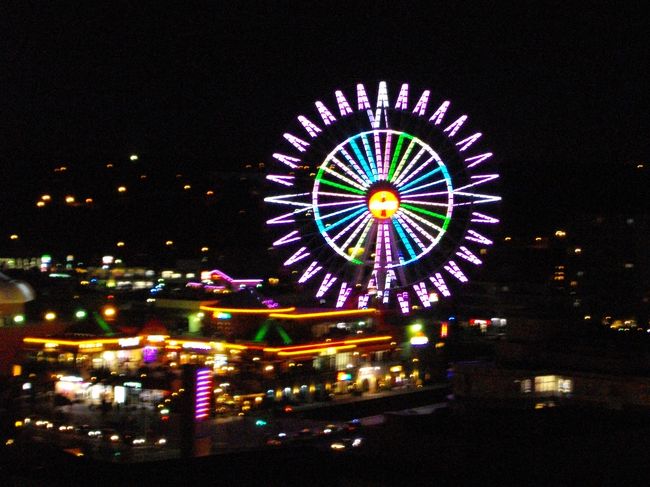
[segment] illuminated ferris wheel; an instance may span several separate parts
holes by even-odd
[[[350,306],[367,307],[376,301],[387,304],[395,301],[406,314],[414,303],[428,308],[439,296],[450,297],[453,282],[466,283],[470,269],[481,265],[485,248],[493,243],[490,233],[499,220],[488,209],[501,201],[495,190],[498,174],[489,167],[494,164],[491,151],[477,150],[482,132],[463,133],[468,120],[467,114],[449,118],[450,101],[430,105],[431,91],[424,90],[411,108],[408,84],[402,84],[393,103],[386,83],[380,81],[374,105],[362,83],[356,86],[356,102],[352,106],[342,91],[336,91],[333,101],[338,108],[336,116],[322,101],[316,101],[312,116],[297,116],[295,130],[284,134],[286,150],[273,154],[276,166],[284,169],[266,177],[283,192],[265,198],[266,202],[284,208],[284,212],[266,222],[284,232],[272,245],[276,247],[291,247],[284,265],[295,269],[300,284],[313,284],[317,298],[334,300],[336,307]]]

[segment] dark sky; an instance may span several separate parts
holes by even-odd
[[[160,170],[173,165],[191,167],[197,171],[234,168],[246,161],[264,161],[277,148],[284,128],[317,99],[331,97],[334,90],[362,81],[412,82],[448,98],[470,114],[500,158],[505,208],[520,222],[554,209],[560,213],[608,199],[642,198],[637,195],[613,196],[612,175],[626,164],[648,161],[649,115],[648,16],[643,2],[318,2],[266,2],[267,6],[241,7],[242,2],[178,2],[171,9],[166,2],[113,2],[39,2],[29,7],[22,1],[0,3],[0,173],[3,183],[3,205],[11,204],[14,192],[24,191],[31,181],[61,161],[77,166],[137,152],[160,164]]]

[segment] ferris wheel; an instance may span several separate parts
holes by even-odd
[[[343,91],[335,91],[331,106],[339,108],[336,115],[321,101],[316,101],[312,115],[298,115],[293,130],[284,134],[285,149],[273,155],[276,170],[266,176],[277,193],[264,199],[285,210],[266,222],[282,232],[272,245],[289,248],[284,265],[295,270],[299,284],[313,285],[317,299],[332,299],[337,307],[397,303],[404,314],[414,305],[428,307],[440,297],[450,297],[454,283],[468,282],[469,269],[480,266],[487,247],[493,244],[490,234],[499,221],[488,209],[501,201],[495,187],[498,179],[491,151],[476,149],[482,139],[482,132],[465,131],[469,116],[450,117],[450,101],[430,104],[431,92],[426,90],[410,101],[408,84],[402,84],[392,103],[386,82],[379,82],[374,105],[363,84],[356,85],[356,103],[351,104]]]

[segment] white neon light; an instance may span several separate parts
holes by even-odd
[[[475,231],[471,229],[467,231],[467,235],[465,237],[466,241],[467,240],[473,241],[484,245],[492,245],[493,241],[487,238]]]
[[[455,189],[454,192],[461,192],[471,187],[477,186],[493,180],[499,178],[499,174],[485,174],[483,175],[475,175],[470,178],[473,182],[469,184]]]
[[[409,215],[404,212],[400,212],[398,218],[402,218],[406,221],[423,235],[427,238],[435,245],[440,237],[438,236],[434,236],[418,225],[418,223],[412,219]],[[442,230],[442,228],[435,225],[431,224],[434,229],[438,231],[438,235]],[[430,245],[429,249],[433,247]]]
[[[407,181],[401,181],[407,175],[409,180],[414,175],[409,173],[414,165],[418,163],[423,154],[427,153],[427,147],[422,147],[415,156],[404,169],[404,170],[400,172],[402,163],[398,166],[393,175],[393,180],[395,185],[399,186]],[[434,156],[430,156],[430,160],[432,160]]]
[[[308,196],[310,193],[298,193],[300,194],[295,194],[276,196],[268,197],[264,198],[264,201],[270,203],[283,204],[293,206],[303,207],[307,208],[312,206],[310,203],[301,202],[297,201],[291,201],[291,199],[295,197]]]
[[[391,284],[396,280],[396,274],[394,270],[391,269],[386,272],[383,299],[383,303],[388,303],[389,297],[389,292]]]
[[[315,104],[321,116],[325,125],[329,125],[334,122],[336,121],[336,119],[329,110],[322,102],[316,100]]]
[[[445,132],[449,132],[448,135],[449,138],[453,137],[458,131],[462,126],[467,119],[468,117],[465,115],[463,115],[460,117],[446,128],[442,131]]]
[[[357,164],[356,160],[354,159],[344,147],[340,147],[338,150],[346,159],[350,164],[358,173],[358,175],[362,177],[369,185],[371,180],[372,172],[369,174]]]
[[[492,224],[496,224],[499,223],[499,219],[490,216],[477,212],[473,212],[471,222],[482,223]]]
[[[452,296],[441,274],[437,273],[429,278],[438,290],[443,296],[447,297]]]
[[[408,313],[410,309],[408,297],[408,292],[400,292],[402,293],[397,293],[397,297],[400,308],[402,314],[408,314]]]
[[[458,251],[456,253],[458,256],[476,265],[481,265],[482,261],[466,247],[464,246],[460,246]]]
[[[386,82],[381,81],[379,85],[377,101],[377,106],[375,114],[374,119],[371,118],[371,123],[374,128],[379,128],[382,118],[382,113],[386,127],[387,125],[386,110],[389,106],[388,95],[387,90],[387,86]]]
[[[304,116],[300,115],[302,116],[298,116],[298,119],[303,126],[311,137],[313,138],[317,137],[322,130],[316,125]]]
[[[462,283],[468,282],[468,279],[459,267],[455,262],[450,260],[447,265],[444,266],[444,269],[448,271],[451,275],[457,279]]]
[[[360,295],[358,298],[358,307],[359,309],[363,309],[367,308],[370,296],[369,294],[363,294],[365,295]]]
[[[293,180],[294,182],[295,177],[293,176],[275,175],[268,175],[267,174],[266,179],[280,184],[285,186],[289,186],[290,187],[294,185]]]
[[[382,179],[383,173],[383,166],[381,154],[381,138],[379,133],[373,133],[374,146],[375,156],[375,162],[377,167],[377,171],[379,175],[379,179]]]
[[[429,119],[429,121],[433,121],[434,125],[439,125],[443,119],[446,113],[448,108],[450,105],[450,101],[444,101],[437,110],[433,113]]]
[[[385,142],[384,157],[383,159],[385,162],[383,166],[383,171],[381,175],[381,179],[386,180],[388,175],[390,163],[390,159],[392,139],[392,132],[387,132]]]
[[[372,226],[372,219],[368,214],[368,221],[365,226],[362,233],[355,246],[353,252],[352,256],[356,256],[362,244],[366,239],[366,237],[369,231]]]
[[[364,110],[370,110],[370,105],[368,97],[365,88],[363,84],[357,84],[357,91],[358,107],[359,111]]]
[[[410,226],[400,214],[396,214],[396,219],[402,226],[413,240],[417,244],[421,251],[421,252],[425,252],[427,250],[427,246],[423,244],[419,238],[412,230]],[[430,240],[431,238],[430,234],[429,236]]]
[[[373,164],[373,159],[372,150],[370,146],[366,136],[363,136],[362,139],[363,144],[371,171],[372,171],[373,179],[376,181],[378,176],[376,163]]]
[[[465,163],[471,163],[467,165],[467,168],[471,168],[479,164],[485,160],[491,157],[492,157],[493,153],[489,152],[485,153],[465,159]]]
[[[299,163],[302,161],[298,158],[293,157],[278,153],[274,153],[272,157],[288,166],[293,169],[297,168]]]
[[[414,289],[423,306],[426,308],[430,307],[431,305],[429,298],[429,295],[424,282],[421,282],[414,285],[413,286]]]
[[[349,283],[343,282],[340,289],[335,307],[337,308],[341,308],[342,307],[349,296],[352,290],[352,287],[347,284]]]
[[[290,143],[300,152],[305,152],[307,147],[309,147],[309,143],[291,134],[287,133],[286,133],[282,135],[284,136],[284,138]]]
[[[412,113],[417,113],[419,117],[425,114],[429,99],[430,95],[430,90],[425,90],[422,94],[415,107]]]
[[[482,133],[478,132],[456,143],[456,146],[461,146],[462,144],[462,147],[460,147],[459,152],[463,152],[475,142],[482,136]]]
[[[337,234],[330,239],[335,242],[343,235],[347,233],[351,228],[355,227],[354,231],[350,234],[346,240],[341,246],[342,250],[348,247],[353,239],[368,225],[372,218],[369,213],[362,213],[359,217],[355,218],[352,223],[349,224],[342,230]]]
[[[401,87],[396,104],[395,109],[400,110],[407,110],[409,87],[407,83],[403,83]]]
[[[307,252],[307,247],[301,247],[288,259],[284,262],[283,266],[289,266],[309,256],[310,255],[308,251]]]
[[[386,224],[378,224],[375,246],[374,274],[380,267],[381,260],[382,254],[382,246],[384,226]]]
[[[416,169],[412,171],[410,170],[412,166],[418,162],[417,160],[411,163],[399,177],[398,180],[403,177],[404,179],[396,182],[395,184],[400,186],[404,185],[410,181],[433,161],[435,160],[435,156],[431,156],[420,166]],[[418,157],[419,160],[419,154]]]
[[[320,298],[325,295],[325,294],[337,279],[337,277],[334,277],[331,273],[327,273],[324,278],[316,294],[316,298]]]
[[[484,194],[472,193],[458,191],[454,189],[453,193],[454,197],[462,196],[463,197],[469,197],[471,201],[465,202],[454,202],[454,206],[461,206],[481,204],[490,203],[494,202],[501,201],[501,197]]]
[[[317,261],[313,261],[298,280],[300,284],[304,283],[308,280],[320,270],[323,268]]]
[[[286,224],[295,222],[294,216],[299,213],[303,212],[307,210],[307,208],[301,208],[292,212],[281,215],[277,217],[272,218],[266,221],[267,225]]]
[[[274,247],[286,244],[300,239],[299,232],[298,230],[294,230],[289,233],[281,238],[272,243]]]
[[[353,112],[342,91],[339,90],[335,92],[336,99],[339,109],[341,116],[345,116]]]

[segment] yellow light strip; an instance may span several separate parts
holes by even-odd
[[[356,345],[343,345],[341,346],[327,347],[315,348],[297,351],[281,352],[278,353],[279,356],[288,356],[305,355],[317,353],[330,351],[337,352],[340,350],[356,348]]]
[[[209,311],[215,313],[245,314],[270,314],[278,312],[280,313],[289,312],[295,311],[296,307],[278,308],[270,308],[266,309],[262,308],[224,308],[208,306],[200,306],[200,310]]]
[[[124,339],[124,337],[120,338],[91,339],[77,340],[69,340],[46,338],[41,338],[27,337],[22,340],[26,343],[50,344],[77,346],[91,344],[119,344],[119,341]]]
[[[323,342],[299,345],[284,347],[267,347],[262,350],[266,352],[283,352],[292,351],[300,349],[319,348],[328,348],[346,345],[374,342],[391,340],[393,336],[380,336],[376,337],[370,337],[366,338],[342,340],[330,342]]]
[[[301,314],[297,313],[286,313],[281,310],[274,310],[269,316],[273,318],[294,319],[299,320],[304,319],[351,316],[360,316],[374,314],[377,310],[374,308],[367,308],[369,309],[353,310],[331,311],[322,312],[306,313]]]

